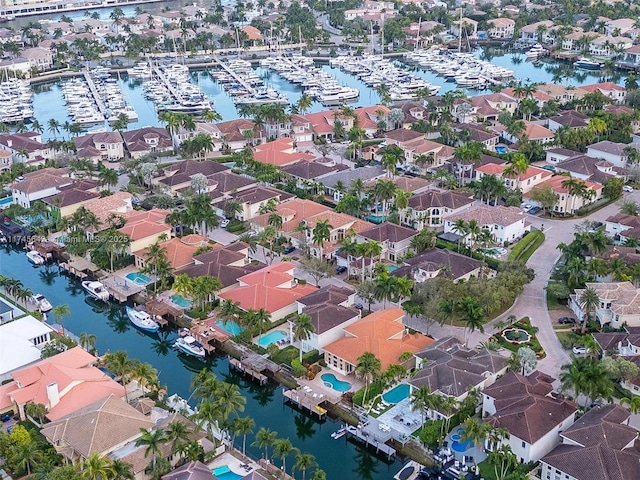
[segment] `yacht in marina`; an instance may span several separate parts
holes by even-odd
[[[546,52],[544,48],[541,44],[538,43],[525,52],[525,56],[528,58],[537,58],[542,55]]]
[[[206,352],[202,345],[193,337],[189,335],[178,338],[174,344],[174,347],[180,351],[188,355],[194,356],[200,358],[205,358]]]
[[[288,96],[273,89],[261,89],[254,95],[249,95],[237,98],[235,101],[236,105],[257,105],[277,103],[280,104],[289,104]]]
[[[89,294],[93,298],[103,301],[108,301],[110,297],[109,293],[101,282],[95,281],[83,281],[82,286]]]
[[[141,330],[153,333],[159,331],[160,326],[146,311],[142,310],[137,310],[128,306],[127,305],[126,312],[128,317],[132,324]]]
[[[602,68],[604,64],[584,57],[580,57],[573,65],[577,68],[588,70],[598,70]]]
[[[358,98],[360,93],[358,89],[336,85],[334,86],[327,87],[321,90],[318,96],[318,100],[325,106],[338,105],[345,102],[356,101]]]

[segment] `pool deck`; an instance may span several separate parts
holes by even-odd
[[[233,454],[229,452],[226,452],[217,457],[211,462],[206,465],[212,470],[225,466],[228,466],[232,472],[241,476],[242,477],[246,476],[251,472],[262,469],[257,463],[247,458],[247,463],[244,462]],[[242,467],[243,464],[248,465],[251,469]],[[237,452],[240,457],[242,452]]]
[[[455,460],[460,462],[464,461],[464,457],[473,457],[473,463],[478,464],[485,460],[487,456],[482,445],[474,445],[474,447],[467,450],[463,452],[459,452],[451,448],[449,449],[453,455]],[[460,427],[455,427],[449,434],[446,438],[447,444],[450,447],[453,442],[451,437],[457,433]]]
[[[421,417],[420,412],[411,410],[410,398],[405,398],[380,415],[374,420],[389,426],[393,437],[399,440],[409,437],[420,427],[421,421]]]
[[[326,386],[321,378],[323,374],[333,374],[337,380],[351,383],[351,388],[347,391],[355,392],[364,386],[364,382],[353,375],[347,376],[328,368],[324,368],[321,370],[312,381],[304,380],[301,382],[315,389],[325,389],[336,394],[341,394],[347,392],[339,392],[330,387]]]

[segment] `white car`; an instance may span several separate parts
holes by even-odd
[[[532,205],[531,205],[527,203],[523,203],[522,205],[521,203],[521,209],[526,212],[532,208]]]
[[[588,349],[586,347],[582,346],[574,346],[572,350],[574,354],[579,355],[586,354],[588,353]]]
[[[635,190],[630,186],[626,185],[624,186],[623,187],[623,191],[629,193],[633,192]]]
[[[225,218],[220,222],[220,226],[223,228],[227,227],[229,225],[230,221],[230,220]]]

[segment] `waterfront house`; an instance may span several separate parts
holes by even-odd
[[[628,32],[633,29],[638,19],[624,18],[613,20],[607,20],[605,28],[605,33],[607,36],[611,36],[615,37],[619,36],[624,35]]]
[[[25,49],[21,51],[21,55],[31,63],[32,67],[36,67],[37,71],[42,72],[51,69],[53,65],[53,52],[48,48],[37,46],[37,47]]]
[[[164,251],[171,268],[175,270],[181,269],[194,264],[194,256],[199,249],[208,245],[208,239],[198,234],[192,234],[182,237],[175,237],[158,243],[160,247]],[[147,258],[150,249],[146,247],[139,250],[131,249],[135,264],[137,268],[141,269],[145,267]]]
[[[457,19],[451,22],[449,30],[452,36],[456,37],[462,36],[466,38],[472,39],[476,39],[478,36],[478,22],[470,18],[464,17],[461,19]]]
[[[518,175],[510,174],[505,174],[504,171],[509,168],[509,164],[493,164],[491,163],[477,167],[475,171],[476,175],[476,181],[481,181],[482,177],[486,175],[493,175],[501,179],[507,188],[514,190],[518,189],[525,193],[552,177],[553,173],[547,170],[533,166],[528,166],[526,171]]]
[[[587,282],[585,287],[590,287],[595,290],[600,301],[600,305],[594,312],[597,321],[603,326],[606,324],[613,328],[619,328],[624,324],[631,326],[640,326],[640,290],[634,286],[631,282],[622,282],[600,283]],[[569,307],[579,319],[584,319],[587,315],[579,301],[584,289],[577,289],[569,297]]]
[[[595,407],[591,409],[560,434],[561,443],[541,459],[540,478],[552,480],[563,479],[575,480],[582,479],[615,479],[628,480],[640,478],[640,444],[638,438],[638,430],[629,425],[630,411],[619,405],[609,404]]]
[[[191,179],[194,175],[199,174],[210,177],[217,173],[230,170],[229,168],[221,163],[209,161],[199,162],[195,160],[185,160],[164,168],[160,173],[159,176],[152,179],[152,185],[159,184],[171,194],[176,194],[179,190],[190,188],[191,184]]]
[[[427,191],[410,197],[408,207],[399,212],[401,223],[420,231],[426,227],[434,227],[441,226],[446,217],[453,214],[458,213],[471,206],[475,201],[471,195],[466,195],[450,191],[429,190]]]
[[[211,468],[199,461],[191,461],[160,477],[164,480],[217,480],[218,477],[215,477]],[[243,477],[244,480],[247,477]]]
[[[455,282],[466,281],[473,277],[479,277],[482,273],[485,278],[490,278],[495,276],[495,272],[485,267],[483,268],[482,262],[472,258],[446,249],[432,248],[421,253],[413,257],[406,258],[398,269],[390,273],[398,277],[405,276],[416,283],[421,283],[434,278],[446,278]]]
[[[626,97],[626,88],[623,87],[612,82],[602,82],[588,85],[584,85],[579,88],[590,93],[599,93],[610,100],[613,104],[624,104]]]
[[[13,156],[13,161],[23,163],[27,166],[38,166],[43,165],[47,160],[51,158],[52,152],[47,144],[42,143],[42,138],[40,133],[34,132],[25,132],[23,133],[8,133],[0,134],[0,149],[7,151]]]
[[[124,142],[120,132],[99,132],[97,133],[89,133],[75,138],[74,141],[77,151],[78,158],[86,158],[92,160],[95,165],[100,161],[104,160],[109,161],[116,161],[124,157]]]
[[[0,60],[0,70],[7,72],[11,72],[12,75],[19,76],[24,76],[24,78],[30,78],[31,76],[30,71],[32,64],[29,60],[21,56],[16,56],[9,59]]]
[[[628,144],[612,142],[607,140],[605,140],[587,146],[587,156],[608,161],[616,167],[627,168],[628,154],[626,153],[626,149],[631,148],[640,149],[640,144]]]
[[[5,150],[1,149],[0,150],[0,170],[1,172],[5,172],[10,170],[12,165],[13,165],[13,155],[9,152]]]
[[[131,212],[123,216],[125,222],[118,232],[129,237],[130,241],[129,252],[135,252],[145,248],[148,248],[162,237],[168,238],[171,234],[172,227],[164,222],[170,211],[155,208],[149,211]]]
[[[0,299],[0,383],[11,379],[11,373],[17,370],[39,361],[41,357],[41,349],[50,342],[53,329],[47,324],[29,315],[13,320],[14,306]]]
[[[458,404],[467,397],[470,388],[481,390],[491,385],[508,370],[508,359],[485,348],[473,349],[464,346],[462,341],[452,336],[447,336],[433,342],[425,348],[415,353],[417,360],[418,369],[409,382],[413,390],[425,386],[430,392],[455,399]],[[433,410],[427,408],[427,417],[433,420],[445,418],[445,413]]]
[[[617,64],[622,66],[631,67],[635,67],[640,66],[640,45],[634,45],[629,48],[625,50],[623,57]]]
[[[584,206],[594,202],[602,198],[602,193],[603,187],[601,184],[587,180],[583,180],[585,188],[589,192],[591,196],[586,195],[575,195],[563,184],[570,178],[559,174],[550,178],[539,184],[534,188],[542,189],[548,187],[557,195],[557,202],[553,207],[553,211],[559,213],[574,213]],[[539,205],[530,197],[533,189],[523,194],[523,196],[530,204]]]
[[[515,26],[515,21],[510,18],[502,17],[488,20],[487,23],[489,27],[487,34],[490,38],[497,39],[509,39],[513,37]]]
[[[97,181],[91,180],[76,181],[68,186],[63,186],[59,188],[59,193],[42,199],[44,203],[48,206],[51,213],[54,218],[65,218],[70,216],[79,208],[84,205],[89,201],[101,197],[97,190],[99,185]]]
[[[628,174],[628,170],[624,168],[615,166],[611,163],[605,160],[590,157],[582,154],[576,153],[576,155],[563,160],[555,165],[555,173],[569,173],[572,177],[584,180],[589,180],[603,184],[611,178],[621,178],[626,181]]]
[[[401,355],[406,352],[416,353],[433,343],[433,339],[418,333],[409,333],[402,322],[405,312],[399,308],[389,308],[382,310],[376,311],[344,328],[344,336],[324,347],[324,359],[328,367],[346,375],[354,372],[358,362],[358,358],[366,352],[372,353],[381,361],[381,371],[385,371],[391,364],[399,364]]]
[[[124,143],[127,151],[131,158],[137,159],[153,153],[171,152],[174,148],[172,139],[166,129],[158,127],[144,127],[142,128],[123,132]]]
[[[505,428],[509,435],[497,443],[487,441],[489,451],[507,444],[520,463],[535,462],[551,451],[559,442],[559,434],[574,424],[577,409],[575,404],[566,400],[557,399],[554,395],[552,384],[556,379],[537,371],[525,376],[509,371],[492,385],[485,388],[482,393],[482,419],[495,428]]]
[[[496,245],[510,244],[520,238],[530,230],[530,226],[527,222],[522,210],[516,207],[509,207],[497,205],[493,207],[481,204],[461,212],[453,214],[447,217],[444,222],[444,232],[458,235],[456,228],[456,221],[462,220],[468,223],[472,219],[476,221],[482,230],[488,230],[491,234]],[[466,244],[473,241],[468,235],[463,237]]]
[[[616,37],[605,36],[599,36],[591,40],[589,44],[589,53],[595,57],[604,58],[610,58],[618,55],[618,52],[623,51],[629,48],[633,45],[633,40],[629,38],[620,36]]]
[[[537,86],[538,91],[542,92],[558,102],[562,105],[566,104],[568,102],[581,99],[588,92],[580,87],[569,87],[559,84],[549,83],[551,84],[543,84]]]
[[[296,266],[290,262],[282,262],[258,270],[237,278],[238,286],[218,294],[221,299],[239,303],[239,305],[244,311],[264,309],[270,314],[272,321],[277,321],[292,313],[297,311],[296,300],[317,290],[319,288],[308,284],[299,283],[294,274]]]
[[[127,192],[118,192],[105,197],[101,197],[89,200],[83,205],[85,209],[93,213],[96,217],[99,223],[98,228],[89,227],[86,233],[91,234],[109,228],[110,224],[110,220],[113,216],[126,217],[134,212],[132,203],[133,195]]]
[[[354,239],[356,243],[363,243],[369,241],[376,241],[381,245],[382,251],[379,258],[390,262],[395,262],[406,255],[411,247],[411,240],[419,233],[415,230],[388,222],[384,222],[360,233],[356,235]]]
[[[22,421],[26,419],[25,406],[31,402],[45,405],[47,420],[55,421],[97,400],[113,394],[119,397],[125,397],[125,389],[108,375],[94,366],[97,359],[77,345],[68,350],[11,373],[12,381],[0,386],[0,412],[16,407]]]
[[[28,209],[34,201],[43,199],[59,193],[61,188],[72,184],[73,180],[69,175],[69,170],[66,168],[56,168],[50,167],[30,172],[25,174],[23,180],[14,181],[11,185],[11,189],[13,198],[13,202]]]
[[[351,325],[361,318],[361,311],[353,307],[355,299],[355,290],[330,284],[297,300],[298,314],[305,314],[310,316],[314,329],[309,338],[302,342],[302,350],[306,352],[315,349],[322,353],[325,346],[334,342],[343,336],[343,328]],[[292,338],[295,327],[295,320],[288,321]]]
[[[542,32],[545,31],[554,26],[554,22],[550,20],[546,20],[523,26],[520,30],[520,39],[530,41],[532,42],[537,41]]]

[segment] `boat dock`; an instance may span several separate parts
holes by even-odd
[[[68,262],[59,263],[59,268],[68,273],[72,275],[77,277],[82,280],[89,278],[87,277],[95,278],[99,268],[95,265],[88,261],[83,258],[78,258],[73,259]]]
[[[182,96],[172,84],[167,77],[157,65],[154,65],[152,68],[153,74],[159,79],[169,92],[175,101],[179,101],[182,97]]]
[[[244,365],[242,361],[229,356],[229,366],[236,370],[248,375],[253,379],[258,381],[260,385],[265,385],[268,381],[268,377],[261,373],[256,371],[250,367],[246,365]]]
[[[106,118],[108,115],[106,106],[101,97],[91,76],[88,72],[84,72],[83,75],[86,82],[91,92],[94,101],[100,113]]]
[[[257,93],[256,89],[252,87],[249,83],[245,81],[241,75],[240,75],[219,59],[219,58],[215,57],[215,62],[227,73],[231,76],[244,88],[252,95],[256,95]]]
[[[392,447],[388,445],[383,441],[375,436],[370,435],[364,428],[359,428],[352,426],[347,426],[347,434],[349,438],[353,438],[358,441],[366,444],[376,449],[376,453],[383,453],[390,459],[396,456],[396,450]]]
[[[286,404],[287,401],[311,412],[317,415],[319,419],[324,419],[326,415],[327,410],[319,405],[327,399],[323,394],[314,393],[311,388],[306,386],[290,390],[283,390],[283,400]]]
[[[141,292],[146,290],[146,288],[133,282],[125,280],[118,276],[114,275],[110,275],[100,280],[103,284],[113,299],[121,303],[125,303],[131,297]]]

